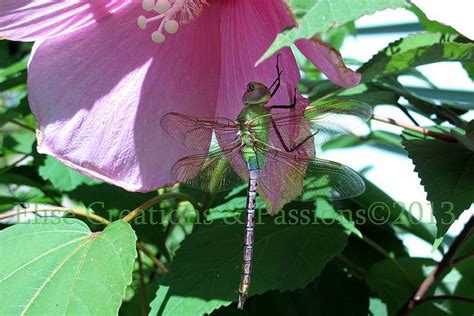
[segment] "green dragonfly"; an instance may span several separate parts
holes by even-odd
[[[271,199],[271,194],[286,203],[302,194],[304,178],[325,178],[326,186],[311,190],[319,190],[333,199],[343,199],[360,195],[366,188],[360,176],[350,168],[338,163],[314,157],[314,145],[320,144],[338,135],[352,132],[352,127],[363,125],[372,115],[371,107],[358,101],[344,100],[331,101],[315,106],[308,107],[303,111],[296,112],[296,88],[291,105],[267,105],[280,86],[280,78],[281,72],[277,63],[277,78],[270,87],[258,82],[249,82],[242,99],[244,106],[236,120],[221,117],[209,118],[199,118],[175,112],[164,115],[160,123],[165,132],[180,143],[204,152],[182,158],[172,167],[171,174],[176,181],[187,184],[207,192],[217,192],[231,189],[244,182],[248,182],[246,231],[245,235],[243,260],[238,307],[242,309],[249,291],[253,252],[254,228],[257,188],[260,195],[264,195]],[[288,113],[271,113],[272,109],[290,109]]]

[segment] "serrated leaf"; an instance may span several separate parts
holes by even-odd
[[[432,139],[408,139],[406,135],[402,142],[410,157],[415,165],[415,169],[427,194],[428,200],[432,202],[433,213],[436,219],[437,233],[437,237],[442,237],[453,223],[461,214],[465,210],[471,206],[474,200],[474,152],[470,151],[461,144]]]
[[[78,187],[79,185],[84,184],[90,185],[98,183],[98,182],[79,173],[73,170],[61,163],[51,156],[47,156],[44,162],[38,169],[39,174],[43,179],[51,181],[54,187],[62,191],[66,192],[71,191]]]
[[[368,82],[377,77],[400,73],[421,65],[444,61],[453,61],[470,62],[474,61],[474,44],[461,42],[462,38],[454,35],[435,33],[426,33],[420,34],[410,35],[394,42],[378,53],[369,61],[362,66],[358,71],[362,74],[362,82]]]
[[[215,222],[210,225],[201,225],[189,236],[183,242],[168,273],[162,282],[155,299],[151,304],[152,314],[169,315],[204,314],[236,300],[241,271],[244,231],[243,216],[239,224],[230,225],[223,222]],[[339,226],[309,223],[305,224],[283,224],[284,218],[266,216],[261,219],[257,218],[254,248],[254,265],[250,295],[261,294],[270,289],[289,290],[303,287],[321,272],[323,267],[344,248],[347,238]]]
[[[0,251],[4,254],[0,258],[0,301],[3,315],[117,315],[127,285],[131,283],[133,265],[136,254],[135,245],[136,237],[129,224],[123,221],[118,221],[111,224],[102,232],[92,233],[84,223],[75,219],[44,219],[37,222],[15,225],[0,232]]]
[[[418,18],[419,22],[425,31],[431,32],[448,33],[453,34],[457,34],[457,32],[452,28],[448,26],[435,21],[431,21],[431,20],[427,18],[426,14],[416,6],[412,6],[410,9]]]
[[[423,11],[429,19],[440,22],[453,28],[458,32],[474,41],[474,33],[471,22],[471,15],[469,14],[474,8],[471,1],[459,1],[452,3],[444,1],[418,0],[411,0],[413,4]]]
[[[288,1],[290,8],[297,17],[297,26],[280,33],[270,47],[258,61],[263,61],[282,48],[293,44],[296,40],[305,38],[309,39],[319,33],[323,33],[334,27],[341,26],[364,15],[372,14],[378,11],[390,8],[398,8],[408,6],[407,0],[373,0],[349,2],[345,0],[313,0],[309,1],[293,0]]]

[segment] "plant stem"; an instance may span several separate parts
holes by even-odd
[[[427,301],[440,300],[454,300],[472,303],[474,303],[474,297],[470,297],[453,295],[437,295],[435,296],[429,296],[424,298],[423,301],[423,302]]]
[[[0,114],[0,121],[4,121],[9,122],[26,129],[35,133],[37,133],[36,132],[35,128],[32,127],[28,125],[28,124],[14,118],[12,118],[8,116]]]
[[[150,258],[157,267],[164,273],[168,273],[169,270],[168,269],[156,256],[154,256],[142,241],[138,241],[137,243],[137,247],[146,255]]]
[[[368,245],[370,246],[381,254],[386,258],[391,261],[404,276],[406,279],[410,284],[413,290],[415,290],[416,286],[412,279],[411,279],[409,275],[396,259],[390,256],[390,254],[382,247],[377,243],[371,239],[364,235],[363,234],[362,241],[364,242]]]
[[[43,209],[24,209],[20,211],[15,210],[7,212],[0,214],[0,220],[1,220],[17,216],[23,214],[31,213],[46,212],[54,212],[71,213],[75,215],[87,218],[96,222],[100,224],[106,225],[110,224],[110,221],[98,215],[86,210],[77,209],[62,207],[50,207]]]
[[[474,251],[473,253],[465,254],[467,255],[460,256],[452,260],[452,265],[456,265],[461,262],[465,260],[474,258]]]
[[[141,312],[142,316],[144,316],[148,315],[147,300],[146,289],[144,277],[143,260],[142,262],[141,252],[137,244],[137,259],[139,267],[140,283],[140,300]]]
[[[10,170],[15,167],[20,163],[29,157],[30,157],[30,154],[25,154],[25,155],[11,164],[7,166],[3,167],[5,168],[0,169],[0,174],[2,174],[9,171]]]
[[[144,211],[152,206],[161,202],[167,199],[175,198],[177,199],[189,201],[195,209],[199,209],[199,205],[189,196],[182,193],[174,192],[169,192],[171,193],[166,193],[152,198],[136,208],[133,211],[123,218],[126,222],[130,222]]]
[[[455,239],[447,252],[439,263],[431,272],[425,279],[421,284],[418,289],[413,295],[405,304],[400,310],[397,315],[401,316],[406,315],[418,305],[422,301],[424,296],[439,277],[443,274],[446,269],[451,268],[453,262],[454,256],[461,245],[467,238],[471,232],[474,227],[474,216],[472,216],[465,226],[461,232]]]
[[[431,136],[431,137],[450,142],[457,142],[456,138],[454,136],[447,134],[437,132],[421,127],[404,123],[393,119],[377,115],[373,115],[372,118],[374,120],[390,124],[407,129],[413,131],[420,133],[427,136]]]
[[[335,257],[339,260],[348,268],[353,272],[355,276],[361,279],[364,279],[366,276],[368,272],[362,268],[358,266],[345,256],[341,254],[339,254]]]

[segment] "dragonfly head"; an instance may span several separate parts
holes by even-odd
[[[262,83],[256,82],[248,82],[246,90],[242,98],[244,105],[264,105],[269,101],[271,97],[271,93],[268,87]]]

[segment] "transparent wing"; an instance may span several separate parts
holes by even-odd
[[[171,172],[172,177],[178,182],[184,183],[206,192],[218,192],[231,189],[248,180],[248,172],[242,154],[242,147],[236,143],[234,145],[223,149],[217,148],[212,149],[208,154],[198,154],[182,158],[172,167]]]
[[[343,134],[359,134],[365,132],[367,129],[366,121],[372,116],[372,108],[368,105],[359,101],[342,99],[311,106],[300,112],[294,112],[270,114],[266,115],[275,123],[269,125],[271,133],[275,135],[279,133],[281,137],[290,148],[294,145],[298,144],[309,136],[314,135],[315,144],[320,145]],[[269,129],[268,125],[259,125],[259,122],[266,121],[259,117],[249,122],[249,129],[255,133],[259,132],[262,129]]]
[[[219,141],[219,142],[223,147],[234,141],[237,136],[238,130],[238,123],[229,119],[220,117],[214,118],[199,118],[179,113],[172,112],[164,115],[160,122],[162,129],[173,138],[182,144],[190,148],[206,150],[209,149],[213,131]]]
[[[345,199],[360,195],[365,191],[365,184],[361,177],[352,169],[336,162],[295,154],[288,153],[271,148],[262,143],[258,143],[255,150],[265,156],[265,163],[261,175],[262,186],[264,186],[265,190],[279,192],[286,203],[294,199],[303,194],[303,198],[309,199],[316,196],[327,197],[334,200]]]

